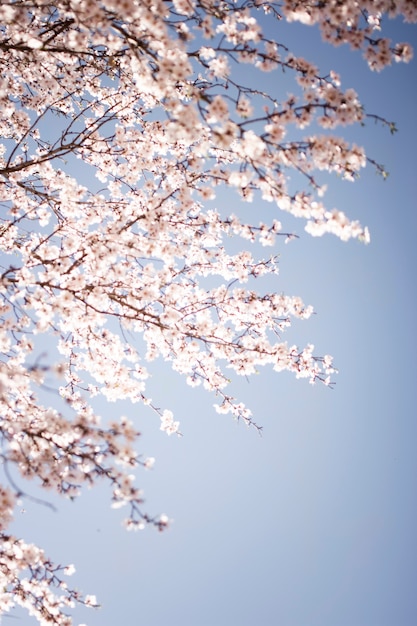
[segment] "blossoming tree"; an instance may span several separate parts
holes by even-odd
[[[369,240],[367,229],[341,212],[326,208],[318,173],[328,171],[352,181],[368,161],[383,173],[382,167],[337,134],[338,127],[365,121],[367,115],[354,89],[343,90],[338,74],[322,75],[315,65],[292,54],[279,39],[282,19],[320,26],[324,40],[361,50],[371,69],[378,71],[393,61],[408,61],[413,53],[406,43],[392,44],[380,34],[382,13],[417,21],[415,0],[325,0],[140,0],[11,0],[0,5],[1,106],[0,179],[1,320],[0,403],[1,454],[7,483],[0,487],[0,612],[20,604],[44,624],[72,624],[67,612],[76,602],[95,605],[94,596],[83,597],[63,582],[72,569],[56,567],[38,547],[6,533],[16,501],[24,495],[9,469],[14,466],[22,477],[72,498],[84,487],[104,478],[112,485],[113,506],[128,505],[128,528],[166,527],[168,518],[148,515],[132,478],[132,468],[153,464],[136,453],[137,430],[126,417],[106,423],[95,413],[93,397],[101,394],[109,401],[126,399],[147,405],[158,414],[163,432],[176,433],[180,427],[169,410],[155,406],[146,393],[147,363],[160,356],[192,386],[201,385],[218,396],[217,410],[254,425],[250,411],[227,392],[228,370],[247,376],[269,363],[276,371],[289,370],[299,377],[330,384],[332,357],[315,355],[311,345],[301,349],[280,339],[293,318],[307,319],[313,310],[296,297],[253,290],[256,277],[276,273],[276,257],[259,258],[250,252],[250,241],[273,247],[276,237],[292,238],[278,219],[278,209],[306,220],[305,230],[315,237],[329,232],[343,239]],[[248,223],[222,206],[221,197],[229,187],[241,202],[271,202],[269,223]],[[295,79],[296,97],[263,90],[256,81],[257,72],[284,72]],[[294,193],[289,182],[294,171],[306,184]],[[241,251],[230,250],[230,235],[240,242]],[[45,385],[59,392],[59,401],[45,393]],[[245,81],[244,63],[253,66]],[[48,359],[42,353],[46,334]]]

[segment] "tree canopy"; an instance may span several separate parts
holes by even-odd
[[[163,531],[170,519],[147,513],[131,469],[151,467],[153,461],[137,453],[138,428],[127,416],[107,421],[95,412],[94,397],[101,395],[110,402],[126,398],[154,410],[166,434],[179,433],[179,423],[160,397],[153,401],[147,395],[148,362],[161,357],[192,386],[202,385],[216,396],[216,410],[260,428],[248,407],[228,393],[229,373],[251,376],[262,364],[331,386],[334,370],[331,356],[317,356],[311,343],[301,349],[281,339],[292,319],[307,319],[313,311],[299,297],[258,290],[255,279],[277,273],[276,239],[287,242],[297,235],[285,226],[286,213],[305,221],[305,229],[312,237],[330,233],[344,240],[369,241],[368,229],[339,210],[326,207],[323,172],[353,182],[367,162],[385,177],[384,168],[360,146],[349,144],[340,134],[340,127],[375,120],[394,132],[394,123],[364,109],[354,88],[343,89],[341,79],[334,71],[324,75],[312,62],[295,56],[280,39],[280,22],[289,20],[320,27],[324,41],[361,51],[371,70],[379,71],[392,62],[410,61],[413,49],[406,43],[384,39],[381,29],[383,14],[417,22],[417,9],[414,0],[324,1],[200,0],[61,0],[56,2],[16,0],[0,5],[1,108],[0,177],[1,322],[0,401],[1,454],[8,483],[0,487],[0,613],[20,603],[43,624],[72,624],[67,612],[77,601],[95,606],[96,600],[69,588],[64,580],[73,570],[54,565],[40,548],[6,533],[17,501],[25,494],[9,469],[15,467],[23,479],[34,479],[43,487],[74,499],[83,487],[104,479],[112,485],[112,506],[128,506],[127,528],[139,529],[150,523]],[[274,82],[266,92],[262,76],[267,72],[293,80],[294,94],[283,93]],[[270,202],[270,221],[260,223],[254,216],[257,201]],[[251,250],[253,241],[276,252],[264,258]],[[243,203],[252,203],[254,218],[248,221],[238,212]]]

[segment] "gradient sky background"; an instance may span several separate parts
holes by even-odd
[[[258,422],[264,426],[263,436],[226,416],[217,415],[212,407],[214,399],[202,390],[187,387],[184,380],[158,362],[150,387],[181,422],[182,438],[164,436],[153,414],[136,405],[101,405],[103,416],[126,413],[137,418],[142,434],[140,451],[157,459],[152,472],[138,472],[137,484],[144,487],[148,512],[168,514],[174,521],[168,532],[127,533],[120,524],[125,512],[110,510],[110,492],[104,488],[84,493],[75,503],[58,500],[58,513],[25,500],[12,531],[43,546],[50,557],[64,564],[75,563],[77,572],[70,581],[85,592],[97,594],[102,610],[77,610],[74,623],[92,626],[294,626],[415,626],[417,622],[417,461],[416,290],[417,248],[417,62],[396,65],[378,74],[369,72],[362,58],[345,47],[336,49],[321,43],[318,30],[273,22],[277,35],[296,54],[341,73],[343,87],[355,87],[367,109],[397,122],[399,132],[394,135],[372,123],[348,131],[345,136],[366,146],[368,154],[384,163],[391,176],[385,182],[368,167],[356,184],[333,180],[325,199],[330,208],[336,206],[370,226],[372,244],[343,243],[332,237],[314,239],[303,233],[303,223],[278,214],[287,229],[295,228],[302,237],[286,246],[279,240],[276,249],[281,255],[279,276],[259,287],[299,295],[318,312],[311,320],[296,324],[286,338],[301,345],[311,341],[319,354],[332,353],[339,371],[334,391],[264,369],[260,375],[233,385],[237,395],[250,406]],[[417,49],[417,27],[390,22],[387,32],[395,41],[411,41]],[[2,621],[29,626],[35,622],[20,610]],[[279,73],[264,75],[265,87],[282,90]],[[252,204],[248,210],[261,213],[274,208]]]

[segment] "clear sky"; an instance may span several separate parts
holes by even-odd
[[[391,175],[385,182],[368,167],[355,184],[332,180],[325,200],[370,226],[371,244],[343,243],[329,236],[315,240],[302,232],[303,224],[279,215],[285,226],[296,227],[301,238],[285,246],[279,240],[275,251],[282,253],[279,276],[259,287],[299,295],[318,312],[312,319],[295,325],[287,339],[301,344],[312,341],[318,354],[333,353],[339,372],[334,390],[266,370],[249,380],[238,380],[233,389],[251,408],[264,436],[214,412],[211,395],[191,388],[161,363],[156,365],[150,387],[181,422],[182,438],[165,436],[153,414],[137,406],[114,404],[100,407],[103,415],[126,413],[135,417],[143,434],[140,450],[157,460],[152,472],[138,474],[138,484],[144,487],[148,511],[166,514],[175,521],[167,532],[160,534],[150,529],[132,535],[122,528],[123,511],[111,511],[108,489],[86,492],[74,503],[58,500],[58,513],[25,500],[12,531],[43,546],[54,560],[77,565],[72,582],[86,593],[96,594],[102,610],[77,610],[75,624],[86,622],[90,626],[401,626],[417,625],[417,455],[416,296],[417,242],[417,60],[372,74],[359,55],[322,44],[317,30],[273,22],[278,35],[294,53],[342,74],[342,86],[356,88],[367,110],[396,121],[399,131],[394,135],[372,123],[345,133],[350,138],[366,146],[368,154],[383,163]],[[395,41],[411,41],[417,49],[416,27],[394,23],[388,32]],[[279,75],[265,75],[265,87],[280,90]],[[22,626],[35,623],[22,611],[14,613]],[[251,211],[274,210],[253,204]]]

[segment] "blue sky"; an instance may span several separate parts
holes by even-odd
[[[259,376],[233,383],[235,392],[250,406],[258,422],[264,426],[263,436],[214,412],[212,398],[202,390],[188,388],[182,379],[159,362],[149,385],[181,421],[182,438],[168,437],[159,431],[157,419],[137,406],[101,405],[103,415],[127,413],[136,418],[142,433],[139,450],[157,459],[153,471],[139,474],[137,483],[144,487],[148,511],[167,514],[175,521],[165,534],[149,529],[132,535],[121,527],[122,512],[110,510],[107,488],[85,492],[77,502],[57,501],[57,513],[30,501],[22,503],[26,512],[18,513],[13,532],[42,545],[54,560],[76,564],[77,572],[71,582],[87,593],[97,594],[102,610],[77,610],[75,624],[113,626],[117,623],[148,626],[415,626],[417,619],[417,559],[415,533],[417,513],[417,441],[416,327],[417,195],[415,143],[417,136],[417,61],[372,74],[358,54],[321,44],[317,30],[273,23],[282,30],[282,40],[298,55],[341,73],[343,87],[355,87],[367,109],[396,122],[399,130],[395,135],[373,124],[346,132],[347,137],[366,146],[368,154],[383,163],[391,174],[385,182],[368,167],[355,184],[332,180],[324,200],[370,226],[372,244],[342,243],[331,236],[314,240],[302,231],[303,224],[282,216],[283,223],[297,228],[301,238],[286,246],[279,241],[280,275],[261,287],[298,295],[318,312],[309,321],[296,324],[288,335],[290,341],[315,343],[317,354],[332,353],[339,371],[334,391],[264,369]],[[416,28],[395,22],[387,32],[396,40],[417,43]],[[34,623],[21,611],[14,613],[22,626]],[[253,205],[250,210],[273,210]]]

